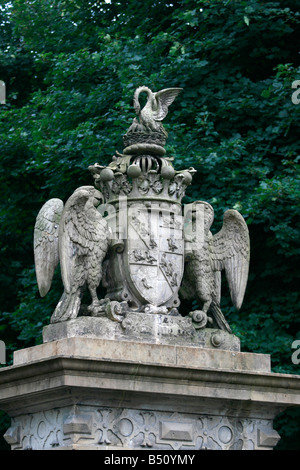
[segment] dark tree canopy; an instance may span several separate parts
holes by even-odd
[[[39,298],[34,272],[32,242],[35,219],[40,207],[51,197],[67,198],[79,185],[92,183],[87,167],[94,162],[109,163],[115,150],[122,151],[122,136],[134,117],[132,98],[136,87],[146,85],[155,91],[169,87],[183,87],[183,91],[164,122],[169,134],[166,151],[174,157],[177,170],[193,166],[197,172],[184,202],[200,199],[210,202],[215,210],[215,230],[220,227],[224,211],[230,207],[239,210],[247,221],[251,242],[250,276],[242,309],[239,313],[232,307],[225,283],[223,309],[235,334],[241,338],[242,350],[271,354],[273,372],[297,374],[300,368],[291,361],[293,340],[300,339],[300,148],[299,137],[300,105],[292,102],[293,82],[300,79],[299,49],[300,1],[185,0],[169,2],[146,0],[142,2],[83,0],[16,0],[0,6],[0,79],[5,81],[7,89],[7,105],[0,105],[0,216],[1,245],[0,337],[6,342],[10,356],[13,350],[40,343],[43,324],[47,324],[62,291],[59,271],[52,289],[45,299]],[[298,410],[284,414],[277,422],[283,438],[279,447],[299,448],[300,423]]]

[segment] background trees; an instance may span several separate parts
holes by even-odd
[[[151,1],[136,2],[122,0],[110,2],[79,0],[16,0],[12,3],[3,3],[0,9],[0,78],[7,84],[7,105],[0,105],[0,218],[1,246],[0,336],[9,348],[10,358],[13,350],[41,342],[42,325],[46,325],[62,291],[58,271],[51,293],[43,300],[38,296],[33,265],[32,234],[36,215],[43,203],[51,197],[67,198],[78,185],[92,183],[87,167],[95,162],[108,163],[116,150],[122,151],[122,136],[133,119],[132,98],[136,86],[146,85],[155,91],[167,87],[182,87],[184,91],[173,105],[165,123],[169,136],[166,150],[174,157],[177,169],[192,166],[198,170],[184,202],[199,199],[210,201],[215,210],[214,230],[219,230],[224,210],[234,207],[243,214],[249,226],[252,252],[249,282],[243,307],[238,314],[232,307],[224,284],[223,308],[234,331],[242,340],[242,350],[271,354],[273,372],[299,373],[299,367],[291,362],[291,343],[300,337],[299,293],[300,185],[299,105],[292,104],[292,82],[300,78],[298,37],[297,32],[300,23],[299,2],[286,0],[279,2],[209,0]],[[289,411],[276,421],[283,438],[278,447],[299,449],[299,411]]]

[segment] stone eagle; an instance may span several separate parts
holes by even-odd
[[[181,296],[186,299],[195,299],[195,294],[202,304],[202,311],[205,315],[211,313],[218,328],[223,329],[231,333],[231,330],[220,308],[221,290],[221,271],[224,269],[228,283],[232,302],[237,309],[241,308],[247,283],[250,257],[250,244],[248,228],[242,215],[237,210],[227,210],[224,215],[222,229],[213,236],[210,229],[214,219],[214,212],[211,205],[202,201],[198,201],[193,204],[192,216],[188,224],[190,231],[187,235],[187,248],[184,274],[180,292]]]
[[[102,276],[102,265],[110,244],[110,233],[106,222],[96,208],[100,203],[102,197],[101,193],[92,186],[82,186],[74,191],[74,192],[64,205],[60,199],[55,198],[47,201],[41,209],[37,216],[34,231],[34,255],[37,281],[40,294],[43,298],[47,294],[51,286],[54,273],[59,261],[64,288],[64,292],[51,318],[51,323],[69,320],[78,316],[84,290],[88,287],[93,303],[87,308],[92,312],[100,306],[96,290],[100,283]]]

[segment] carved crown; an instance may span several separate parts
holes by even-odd
[[[180,203],[185,193],[187,186],[191,184],[193,174],[197,171],[192,168],[186,170],[176,171],[170,161],[170,159],[162,158],[152,155],[140,155],[136,156],[119,154],[110,165],[106,167],[96,164],[89,167],[95,181],[95,185],[102,193],[106,203],[116,202],[120,196],[126,196],[128,200],[155,199],[172,203]]]

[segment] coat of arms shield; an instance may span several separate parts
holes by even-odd
[[[178,213],[178,208],[166,203],[144,201],[133,205],[128,210],[128,216],[122,219],[127,222],[127,237],[124,241],[124,248],[121,253],[115,252],[107,271],[108,285],[109,289],[108,296],[117,300],[125,300],[138,307],[142,305],[164,306],[170,308],[179,306],[178,291],[182,280],[184,265],[184,248],[182,215]],[[118,283],[122,280],[122,286]]]

